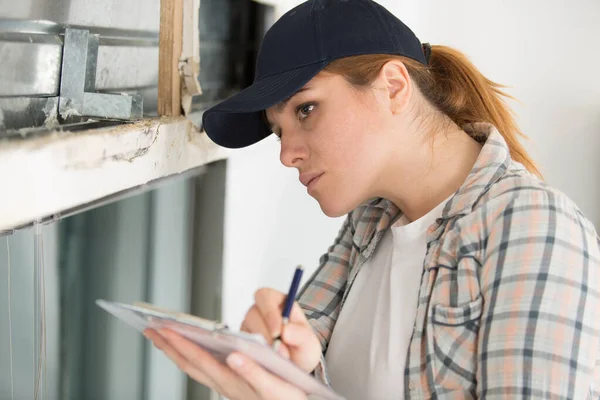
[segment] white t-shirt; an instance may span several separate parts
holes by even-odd
[[[331,337],[326,355],[326,365],[332,387],[349,400],[357,399],[383,400],[404,398],[404,372],[407,354],[416,315],[418,296],[426,250],[426,235],[428,229],[442,213],[446,200],[424,216],[410,223],[403,215],[386,233],[374,253],[359,271],[338,318]]]

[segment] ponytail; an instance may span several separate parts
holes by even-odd
[[[357,86],[366,86],[373,82],[384,64],[394,58],[400,58],[405,65],[410,75],[425,97],[433,106],[446,115],[458,126],[462,128],[467,124],[477,122],[486,122],[496,127],[507,143],[512,158],[523,165],[531,172],[541,177],[540,172],[520,142],[519,137],[526,138],[517,126],[512,111],[505,102],[505,98],[514,99],[502,90],[503,86],[487,79],[467,58],[464,54],[447,46],[433,45],[428,67],[409,58],[379,54],[354,56],[334,61],[326,67],[327,71],[342,75],[351,83]]]

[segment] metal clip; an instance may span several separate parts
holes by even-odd
[[[143,112],[143,100],[140,94],[110,94],[94,92],[96,75],[99,41],[99,34],[90,34],[88,30],[82,29],[66,28],[63,49],[59,107],[60,116],[64,119],[74,116],[83,116],[126,120],[142,118]]]

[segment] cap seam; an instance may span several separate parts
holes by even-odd
[[[311,10],[311,14],[315,11],[315,17],[313,20],[313,49],[318,53],[312,55],[318,58],[323,57],[323,50],[320,42],[321,32],[321,26],[320,22],[321,20],[320,15],[322,14],[318,11],[318,7],[314,6],[321,0],[314,0]]]
[[[281,71],[261,77],[259,80],[265,79],[266,78],[273,77],[273,76],[289,72],[306,67],[311,65],[320,64],[328,61],[328,57],[318,61],[300,65],[292,69]]]
[[[371,8],[378,18],[383,28],[387,34],[390,40],[395,48],[398,49],[398,43],[396,39],[391,33],[387,26],[381,13],[377,6],[377,4],[371,1],[368,2],[371,4]]]

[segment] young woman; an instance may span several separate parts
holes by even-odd
[[[460,52],[444,46],[422,45],[408,27],[372,0],[311,0],[286,13],[266,34],[258,58],[254,85],[204,113],[205,132],[219,145],[234,148],[250,145],[274,133],[281,139],[281,163],[299,170],[300,180],[329,217],[348,215],[339,234],[299,296],[289,324],[281,331],[282,292],[261,289],[241,328],[270,338],[282,333],[282,353],[349,399],[514,398],[597,399],[600,395],[600,252],[595,229],[573,202],[561,192],[546,185],[519,141],[520,133],[498,85],[485,78]],[[232,399],[303,399],[307,396],[236,353],[230,357],[227,368],[184,339],[168,331],[162,336],[149,330],[148,337],[193,378]]]

